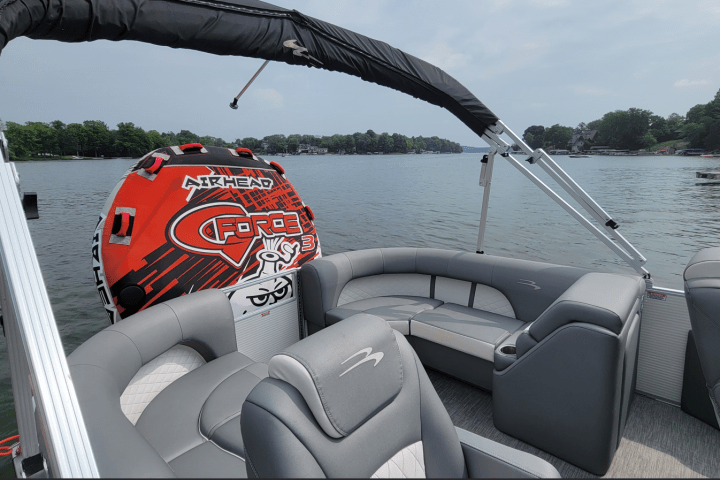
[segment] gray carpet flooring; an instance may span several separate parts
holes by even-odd
[[[624,435],[610,468],[605,477],[619,478],[662,477],[709,477],[720,478],[720,432],[683,412],[679,408],[636,394],[628,419]],[[563,477],[590,478],[595,476],[587,472],[501,432],[494,427],[492,417],[492,398],[491,394],[437,372],[428,370],[428,374],[432,382],[455,425],[505,445],[539,456],[554,465]]]

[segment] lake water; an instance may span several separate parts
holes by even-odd
[[[353,156],[298,156],[273,159],[282,164],[290,181],[317,216],[315,222],[324,255],[358,249],[401,246],[430,247],[475,251],[482,191],[478,184],[481,154],[451,155]],[[720,168],[720,159],[693,157],[594,157],[576,160],[562,155],[555,160],[620,224],[620,232],[648,258],[646,266],[659,286],[682,288],[682,269],[693,254],[701,248],[720,245],[720,185],[698,185],[695,171]],[[40,217],[29,224],[66,353],[72,352],[79,344],[108,325],[91,274],[90,242],[98,216],[109,192],[134,161],[126,159],[95,161],[54,161],[17,163],[24,191],[38,192]],[[503,159],[496,160],[486,237],[485,253],[603,270],[633,273],[618,257]],[[17,433],[4,336],[0,340],[0,439]],[[14,476],[9,458],[0,459],[0,476]],[[530,169],[547,183],[552,183],[536,165]]]

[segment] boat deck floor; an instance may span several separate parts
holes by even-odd
[[[624,434],[611,466],[605,477],[720,477],[720,432],[683,412],[678,408],[641,395],[635,395]],[[428,375],[455,425],[505,445],[539,456],[554,465],[563,477],[590,478],[594,475],[501,432],[494,427],[492,415],[492,397],[490,393],[454,379],[436,371],[428,370]]]

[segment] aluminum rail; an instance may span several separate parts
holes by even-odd
[[[5,326],[8,331],[7,342],[11,367],[11,375],[21,446],[21,455],[24,459],[41,451],[50,475],[61,477],[98,477],[99,474],[70,374],[63,348],[21,202],[13,164],[7,160],[7,141],[0,132],[0,257],[1,299]],[[43,435],[38,439],[37,432]]]
[[[499,122],[507,135],[527,154],[534,158],[537,164],[583,207],[613,237],[628,251],[636,258],[641,265],[647,262],[645,257],[617,231],[617,224],[607,212],[588,194],[542,149],[534,151],[516,134],[501,122]]]
[[[643,266],[647,261],[645,257],[617,231],[617,223],[565,172],[560,168],[548,154],[541,149],[533,150],[518,136],[498,120],[498,125],[493,126],[480,137],[500,154],[589,231],[604,243],[630,266],[644,277],[651,287],[650,273]],[[574,199],[599,223],[610,236],[601,230],[573,207],[540,179],[531,172],[517,159],[510,152],[510,145],[499,136],[504,133],[511,137],[529,157],[528,162],[537,163]],[[482,208],[487,209],[485,200]],[[478,243],[481,239],[479,234]]]

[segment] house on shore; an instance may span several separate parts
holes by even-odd
[[[575,131],[572,137],[568,143],[568,149],[572,152],[578,152],[586,150],[586,144],[593,144],[598,134],[598,129],[588,129],[590,130]]]
[[[308,144],[299,144],[297,151],[297,153],[301,154],[318,155],[323,155],[328,153],[328,149],[326,148],[315,146]]]

